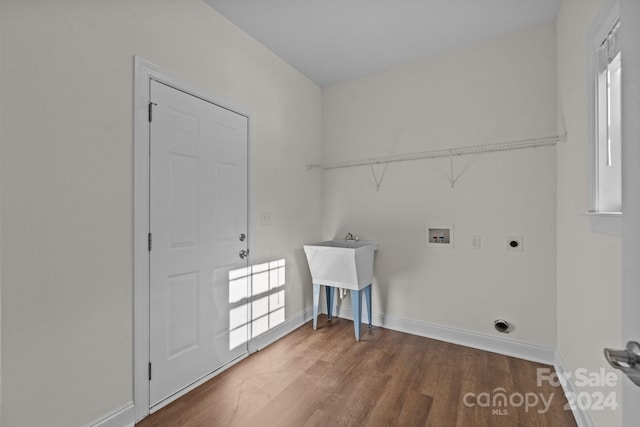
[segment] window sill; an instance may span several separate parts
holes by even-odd
[[[610,235],[620,237],[621,235],[621,230],[622,212],[588,212],[584,214],[589,217],[592,232]]]

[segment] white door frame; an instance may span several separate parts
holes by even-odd
[[[627,341],[640,341],[638,331],[640,327],[640,267],[637,262],[640,251],[640,167],[637,162],[640,157],[640,125],[637,118],[640,113],[640,54],[638,54],[640,29],[640,6],[636,0],[620,0],[621,34],[620,40],[624,66],[622,86],[622,97],[623,109],[622,130],[623,134],[622,147],[624,155],[622,161],[623,192],[622,241],[622,339],[619,348],[624,348]],[[620,375],[623,384],[622,401],[622,417],[624,426],[629,427],[637,425],[640,414],[638,403],[640,396],[640,388],[631,382],[626,376]]]
[[[218,96],[210,93],[179,77],[165,69],[142,58],[135,56],[134,104],[134,197],[133,260],[134,274],[133,353],[133,392],[136,422],[149,415],[149,393],[148,364],[150,359],[149,350],[149,262],[148,241],[149,219],[149,136],[148,107],[150,102],[149,79],[164,83],[182,91],[247,117],[248,121],[248,161],[251,157],[251,145],[250,141],[251,117],[245,110]],[[250,187],[251,177],[251,163],[249,160],[248,169],[248,244],[250,248],[251,234],[251,191]],[[253,260],[250,254],[249,263]]]

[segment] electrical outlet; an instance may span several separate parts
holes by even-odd
[[[264,226],[270,226],[271,224],[271,213],[269,212],[262,212],[261,215],[261,225]]]
[[[507,236],[506,241],[506,250],[512,252],[523,252],[524,250],[524,241],[523,237],[519,236]]]
[[[480,249],[481,243],[481,236],[479,235],[472,235],[470,242],[470,249]]]

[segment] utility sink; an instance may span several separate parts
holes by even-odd
[[[374,253],[378,248],[378,242],[365,240],[356,241],[352,240],[332,240],[312,244],[304,245],[313,283],[321,285],[352,290],[360,290],[372,283]]]

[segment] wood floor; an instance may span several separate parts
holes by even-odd
[[[235,366],[140,422],[138,427],[181,426],[276,426],[281,427],[320,426],[393,426],[474,427],[491,426],[522,427],[545,426],[577,426],[570,411],[563,408],[566,402],[561,388],[554,388],[547,382],[537,385],[537,369],[549,366],[380,328],[364,332],[361,342],[354,341],[352,321],[336,318],[330,322],[322,315],[318,321],[318,330],[314,332],[310,322],[263,350],[252,355]],[[506,406],[499,406],[503,401],[494,398],[501,393],[507,396]],[[541,397],[551,402],[547,411]],[[528,409],[522,400],[530,402]],[[539,401],[535,406],[534,394]]]

